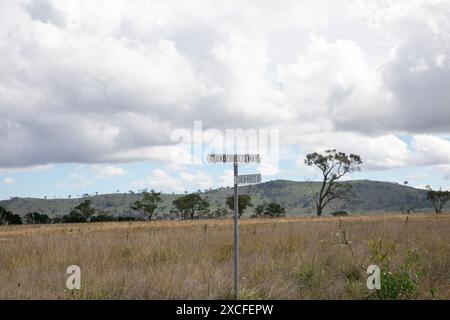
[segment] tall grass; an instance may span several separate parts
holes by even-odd
[[[232,221],[199,221],[195,222],[150,222],[4,227],[0,227],[0,299],[227,299],[232,297]],[[286,218],[278,220],[241,220],[240,225],[240,282],[242,299],[374,299],[378,297],[367,290],[365,269],[374,262],[374,245],[379,245],[382,250],[393,243],[395,244],[389,254],[389,272],[400,271],[405,255],[413,251],[423,263],[423,275],[415,284],[414,296],[401,298],[450,299],[450,216],[410,216],[407,222],[403,215],[385,217],[313,218]],[[66,278],[65,270],[70,265],[81,266],[81,291],[70,291],[65,288]]]

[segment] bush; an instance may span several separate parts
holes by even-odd
[[[83,223],[87,222],[87,220],[85,216],[84,216],[79,212],[74,210],[68,215],[63,216],[62,221],[64,223]]]
[[[348,212],[346,211],[337,211],[329,214],[333,215],[332,216],[336,217],[349,216]]]
[[[281,207],[279,204],[275,203],[271,203],[267,205],[260,205],[255,208],[255,214],[251,216],[251,218],[264,217],[274,218],[281,217],[285,216],[285,208]]]
[[[116,221],[116,218],[110,215],[105,214],[101,214],[93,217],[91,217],[90,222],[111,222]]]
[[[25,222],[28,224],[47,224],[51,222],[51,220],[48,215],[44,214],[39,214],[38,212],[35,212],[31,213],[27,213],[25,216]]]
[[[23,224],[22,219],[19,214],[14,214],[10,216],[8,223],[10,225],[21,225]]]
[[[381,300],[414,299],[417,295],[417,288],[424,275],[424,264],[421,257],[416,250],[408,249],[403,257],[402,265],[396,270],[391,270],[390,263],[397,248],[397,244],[394,242],[383,243],[381,239],[379,240],[370,242],[371,260],[380,266],[381,272],[381,290],[376,291],[376,296]]]
[[[209,219],[215,219],[225,217],[228,213],[226,208],[222,207],[218,207],[217,210],[213,211],[209,211],[207,215]]]
[[[4,224],[11,225],[18,225],[22,224],[22,220],[20,216],[9,211],[2,207],[0,207],[0,225]]]
[[[279,204],[275,203],[270,203],[267,207],[266,211],[269,216],[272,217],[280,217],[285,216],[285,208],[281,207]]]
[[[126,222],[134,221],[138,220],[134,217],[129,217],[125,216],[123,217],[119,217],[118,220],[120,222]]]
[[[51,219],[51,223],[56,224],[63,223],[63,219],[65,218],[59,215],[55,215],[57,216],[53,217],[53,219]]]

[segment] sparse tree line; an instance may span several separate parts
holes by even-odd
[[[143,214],[146,218],[128,217],[115,217],[106,212],[103,212],[94,208],[90,199],[86,200],[71,210],[69,214],[52,218],[45,214],[41,214],[37,212],[28,213],[22,218],[19,214],[14,214],[0,206],[0,225],[42,224],[73,223],[102,222],[124,221],[153,220],[157,209],[162,201],[161,194],[153,190],[149,192],[145,190],[142,194],[142,198],[131,205],[131,209],[139,212]],[[175,209],[171,211],[177,215],[179,219],[183,220],[206,219],[218,219],[226,217],[233,209],[234,205],[234,198],[231,196],[226,199],[226,203],[228,210],[218,203],[216,210],[211,210],[210,205],[199,193],[192,193],[180,197],[172,202]],[[250,218],[266,217],[271,218],[284,216],[285,210],[278,204],[272,203],[266,206],[258,206],[255,210],[255,214]],[[246,209],[253,206],[250,195],[239,195],[238,206],[238,212],[240,218]]]
[[[234,196],[227,197],[225,202],[228,210],[219,203],[216,209],[212,211],[210,204],[206,199],[202,198],[199,192],[184,195],[171,202],[175,209],[170,212],[177,214],[181,220],[191,220],[203,218],[216,219],[222,218],[228,215],[234,208]],[[158,206],[162,202],[161,195],[153,190],[149,192],[144,191],[142,199],[135,202],[131,207],[133,210],[140,211],[146,216],[148,220],[152,220],[154,213]],[[251,218],[266,217],[280,217],[285,215],[285,209],[280,204],[272,203],[268,205],[258,206],[255,210],[255,214],[251,215]],[[238,216],[241,217],[247,208],[253,207],[252,200],[250,195],[238,195]]]
[[[306,155],[304,163],[308,166],[315,167],[320,171],[322,178],[318,186],[307,180],[310,188],[313,203],[317,216],[321,216],[328,205],[335,200],[350,201],[354,196],[351,184],[339,181],[344,177],[360,170],[362,163],[361,156],[343,153],[332,149],[326,151],[322,154],[316,152]],[[14,214],[0,206],[0,225],[36,224],[100,222],[144,220],[153,220],[157,209],[162,202],[161,193],[144,189],[142,193],[142,198],[131,205],[131,209],[141,213],[146,219],[141,219],[134,217],[114,217],[107,212],[103,212],[92,207],[92,202],[88,199],[71,210],[69,214],[52,218],[47,215],[34,212],[26,214],[23,219],[20,215]],[[218,219],[227,216],[234,208],[234,196],[228,196],[225,201],[226,207],[223,207],[220,203],[216,203],[216,209],[212,210],[207,200],[202,198],[200,189],[197,193],[186,193],[172,202],[174,210],[169,211],[182,220],[191,220],[203,218]],[[287,210],[277,203],[270,203],[257,206],[249,218],[276,218],[285,216]],[[450,191],[436,191],[428,186],[427,197],[437,214],[441,213],[446,204],[450,201]],[[253,207],[251,195],[238,195],[238,214],[240,218],[248,208]],[[347,216],[347,211],[339,211],[330,214],[336,216]],[[404,185],[408,184],[405,180]]]
[[[123,221],[133,221],[138,219],[134,217],[115,217],[109,214],[96,209],[92,207],[92,202],[88,199],[83,202],[72,210],[71,210],[69,214],[62,216],[56,216],[51,218],[46,214],[41,214],[38,212],[31,212],[26,214],[23,218],[19,215],[11,212],[0,206],[0,225],[10,225],[33,224],[47,224],[70,223],[102,222]]]

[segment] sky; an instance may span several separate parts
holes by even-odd
[[[303,164],[306,153],[332,148],[360,155],[364,163],[361,170],[347,179],[369,179],[404,183],[417,187],[450,188],[450,1],[446,0],[251,0],[247,1],[165,0],[0,0],[0,200],[16,196],[58,198],[86,194],[137,191],[145,188],[177,193],[232,185],[232,166],[205,164],[206,152],[227,153],[235,138],[226,132],[256,133],[257,143],[249,147],[263,153],[261,165],[240,166],[243,173],[261,172],[264,181],[279,179],[301,180],[321,178],[317,172]],[[258,149],[269,132],[271,152]]]

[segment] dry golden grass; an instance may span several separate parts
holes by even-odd
[[[232,221],[103,223],[97,224],[0,227],[0,299],[227,299],[232,297]],[[241,299],[363,299],[368,297],[365,269],[371,264],[370,242],[394,247],[391,263],[393,270],[400,264],[407,249],[415,250],[424,263],[424,276],[417,285],[417,299],[450,299],[450,216],[432,216],[418,215],[410,216],[407,224],[405,215],[392,216],[332,218],[287,218],[275,220],[241,220],[240,225],[240,255]],[[82,286],[80,291],[70,292],[65,288],[66,268],[70,265],[81,266]],[[351,244],[344,244],[343,231]]]

